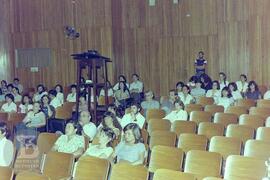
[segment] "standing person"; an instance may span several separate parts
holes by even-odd
[[[67,96],[66,101],[69,102],[76,102],[76,93],[77,95],[76,90],[77,86],[74,84],[73,83],[70,87],[70,92]]]
[[[9,113],[13,112],[17,112],[17,106],[14,102],[14,96],[11,94],[6,94],[5,97],[6,103],[2,105],[1,110],[1,112],[7,112]]]
[[[144,125],[145,121],[145,119],[143,115],[142,116],[140,112],[140,108],[139,104],[134,103],[131,105],[131,109],[130,113],[124,115],[121,121],[121,125],[123,129],[126,125],[127,125],[131,123],[135,123],[139,125],[138,126],[142,129]]]
[[[207,62],[204,58],[204,53],[203,51],[199,51],[198,54],[198,55],[197,59],[196,59],[194,64],[196,72],[195,72],[197,77],[201,77],[199,76],[206,73],[206,70]]]
[[[224,72],[220,72],[219,75],[219,79],[220,89],[224,89],[223,88],[228,86],[229,84],[228,80],[227,82],[227,77],[225,73]]]
[[[221,94],[221,98],[220,96],[217,103],[217,105],[219,105],[223,106],[225,110],[230,106],[232,106],[234,102],[234,101],[232,97],[231,93],[228,87],[224,87],[221,92],[222,96]]]
[[[245,74],[241,74],[240,76],[240,80],[236,82],[237,88],[240,92],[243,96],[244,95],[248,88],[247,76]]]
[[[62,106],[64,102],[64,100],[63,87],[59,84],[57,84],[54,89],[55,89],[57,93],[56,97],[56,99],[57,97],[60,102]]]
[[[248,84],[248,88],[245,94],[245,98],[247,99],[251,99],[256,100],[263,98],[262,97],[257,84],[255,81],[250,81]]]
[[[6,167],[10,166],[14,156],[14,147],[12,141],[8,139],[8,130],[7,126],[5,122],[0,122],[0,166],[5,167]]]
[[[213,81],[212,85],[212,89],[208,90],[206,94],[206,97],[210,97],[214,98],[215,103],[217,103],[219,97],[221,97],[221,95],[220,86],[218,81]]]
[[[34,108],[33,107],[32,101],[29,95],[25,95],[22,97],[22,101],[20,105],[19,106],[19,112],[22,113],[27,113]]]
[[[23,85],[21,84],[20,83],[18,78],[14,78],[13,82],[13,86],[18,88],[20,95],[23,91]]]
[[[181,120],[186,120],[188,119],[188,115],[187,111],[184,110],[184,106],[185,107],[182,101],[178,100],[177,99],[174,103],[174,107],[175,109],[162,119],[166,119],[169,120],[172,124],[174,121]]]
[[[144,100],[141,104],[141,106],[144,111],[144,115],[146,115],[148,109],[159,109],[160,107],[160,105],[158,101],[154,100],[154,96],[153,92],[149,90],[150,91],[146,91],[145,94],[145,102]]]
[[[143,84],[140,80],[139,75],[134,73],[132,76],[132,78],[133,82],[130,84],[130,88],[129,88],[131,96],[134,100],[135,102],[139,103],[141,102],[141,98],[143,94],[142,95],[143,91]]]

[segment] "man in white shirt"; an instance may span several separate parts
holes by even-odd
[[[51,100],[50,103],[51,107],[52,106],[56,109],[58,107],[62,106],[62,104],[58,98],[56,97],[57,95],[57,91],[53,89],[49,91],[49,96]]]
[[[131,123],[135,123],[139,125],[138,126],[142,129],[144,125],[145,121],[145,120],[144,116],[139,113],[140,109],[139,104],[133,103],[131,106],[131,112],[127,114],[124,115],[121,121],[121,125],[123,129],[126,125],[127,125]]]
[[[93,140],[97,132],[97,129],[94,123],[90,122],[91,118],[90,112],[88,111],[81,111],[80,113],[79,122],[83,129],[82,135],[87,136],[91,142]]]
[[[6,94],[5,97],[6,103],[2,105],[1,110],[1,112],[10,112],[8,113],[13,112],[17,112],[17,106],[14,102],[14,96],[11,94]]]
[[[13,86],[18,88],[19,90],[20,95],[23,91],[23,86],[19,83],[19,79],[18,78],[14,78],[13,82]]]
[[[6,138],[7,134],[7,128],[6,123],[2,122],[0,122],[0,166],[7,167],[10,165],[13,159],[14,151],[14,147],[12,141],[11,141]]]
[[[134,98],[134,101],[138,103],[142,102],[141,101],[141,94],[143,91],[143,83],[139,80],[139,76],[137,74],[133,74],[132,77],[133,81],[130,85],[130,89],[129,87],[130,93],[132,98]]]

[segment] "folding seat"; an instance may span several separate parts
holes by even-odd
[[[214,104],[214,98],[210,97],[199,97],[197,102],[196,103],[196,104],[200,104],[201,105],[204,107],[207,105],[210,105]]]
[[[263,85],[258,85],[258,88],[261,94],[264,95],[267,91],[268,90],[267,86]]]
[[[237,115],[238,117],[243,114],[248,114],[248,107],[244,106],[232,106],[228,107],[225,111],[225,113],[229,113]]]
[[[205,177],[207,178],[203,178],[203,180],[224,180],[222,178],[214,177]]]
[[[54,144],[57,140],[59,136],[60,135],[58,135],[54,133],[40,133],[37,140],[37,145],[40,153],[45,153],[45,154],[49,152],[52,148]]]
[[[257,129],[256,136],[256,140],[261,140],[265,141],[270,142],[270,127],[260,127]]]
[[[221,175],[222,157],[219,153],[211,152],[196,150],[189,150],[191,151],[187,152],[185,163],[184,172],[190,173],[194,174],[197,179],[200,180],[206,177],[211,176],[216,177],[220,177]]]
[[[74,179],[85,180],[89,179],[91,176],[91,179],[107,180],[110,164],[107,160],[90,156],[84,156],[79,159],[74,170]]]
[[[176,134],[174,132],[166,131],[155,131],[153,132],[152,132],[149,145],[150,149],[152,150],[153,147],[157,145],[159,145],[175,147],[176,141]]]
[[[184,133],[180,135],[178,141],[178,148],[181,148],[185,153],[189,151],[190,150],[206,150],[208,141],[206,136],[202,135],[192,134]]]
[[[223,136],[224,134],[224,125],[219,123],[203,122],[202,121],[199,125],[198,130],[198,134],[200,135],[204,135],[209,139],[211,139],[211,137],[216,136]]]
[[[238,138],[244,143],[249,139],[253,139],[254,137],[255,132],[254,128],[248,127],[250,126],[242,125],[231,124],[229,125],[228,125],[226,133],[226,137],[234,137]]]
[[[152,135],[150,134],[154,131],[160,130],[161,131],[170,131],[171,125],[170,121],[169,120],[161,119],[150,119],[148,123],[147,130],[150,136]]]
[[[251,107],[249,111],[249,114],[256,115],[258,115],[265,119],[269,117],[270,115],[270,108],[262,107]]]
[[[147,123],[150,119],[160,119],[164,118],[166,114],[164,110],[160,109],[148,109],[146,113],[146,119]]]
[[[136,166],[125,163],[118,163],[113,166],[111,172],[110,180],[125,180],[129,179],[136,180],[147,180],[148,178],[148,172],[146,167],[142,166]]]
[[[229,137],[219,136],[215,136],[211,138],[209,146],[209,152],[216,152],[221,154],[224,160],[226,160],[229,155],[240,155],[241,151],[242,142],[241,141],[239,138]]]
[[[236,101],[236,106],[244,106],[248,108],[253,107],[257,106],[256,105],[256,101],[252,99],[240,99]]]
[[[223,124],[225,128],[230,124],[237,124],[238,122],[238,116],[234,114],[228,113],[216,113],[214,116],[214,123],[218,123]]]
[[[268,142],[260,140],[248,140],[245,145],[244,152],[244,156],[253,157],[258,159],[262,159],[266,161],[270,156],[270,150],[269,152],[270,146],[270,142]]]
[[[239,124],[242,125],[246,125],[252,127],[252,128],[257,129],[259,127],[265,126],[264,125],[265,122],[264,118],[260,117],[262,116],[248,114],[244,114],[240,116],[239,119]]]
[[[157,145],[159,146],[155,146],[152,150],[150,159],[149,168],[148,167],[149,172],[155,173],[157,169],[167,169],[179,171],[182,170],[182,166],[184,153],[180,148],[164,146]]]
[[[144,142],[144,144],[148,144],[148,140],[149,136],[148,132],[144,129],[141,129],[141,132],[142,138]]]
[[[35,172],[28,171],[24,171],[19,173],[16,175],[16,180],[50,180],[50,178],[46,176]]]
[[[190,114],[190,121],[193,121],[197,123],[197,125],[201,122],[211,122],[212,116],[213,115],[209,112],[199,111],[192,111]]]
[[[212,105],[206,105],[204,109],[204,111],[212,113],[212,116],[216,115],[215,114],[215,113],[222,112],[223,114],[224,110],[224,107],[220,105],[216,105],[214,104]]]
[[[0,165],[0,172],[1,180],[12,180],[14,173],[12,169],[13,168],[5,167],[1,167]]]
[[[227,159],[225,168],[224,179],[233,180],[250,180],[261,179],[266,176],[266,170],[265,161],[263,160],[251,157],[247,157],[238,155],[230,155]]]
[[[171,130],[177,134],[177,136],[178,138],[180,134],[185,133],[196,133],[196,126],[197,126],[196,122],[192,121],[174,121],[172,125],[171,126]]]
[[[257,107],[263,107],[270,108],[270,100],[268,99],[258,99],[257,102]]]
[[[166,169],[160,169],[156,170],[154,175],[153,180],[167,180],[165,179],[172,180],[196,180],[195,176],[193,174],[181,172],[179,171],[170,170]]]
[[[189,104],[185,106],[185,109],[188,113],[189,114],[193,111],[203,111],[203,106],[199,104]]]

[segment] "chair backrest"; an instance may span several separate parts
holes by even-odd
[[[24,119],[26,115],[25,113],[9,113],[8,120],[9,121],[18,122],[22,122],[23,118]]]
[[[180,179],[187,180],[196,180],[195,176],[193,174],[181,172],[180,171],[176,171],[167,169],[159,169],[157,170],[156,170],[154,175],[153,180],[163,180],[167,179],[170,180],[182,180]]]
[[[220,105],[216,105],[212,104],[214,105],[206,105],[204,109],[204,111],[212,113],[213,117],[215,114],[215,113],[222,112],[223,114],[224,110],[224,107]]]
[[[212,118],[212,114],[210,112],[198,111],[192,111],[190,114],[190,121],[194,121],[198,124],[201,122],[210,122]]]
[[[258,88],[260,92],[262,95],[266,93],[268,89],[267,90],[267,86],[263,85],[258,85]]]
[[[202,96],[203,97],[199,97],[197,102],[195,103],[202,105],[204,108],[206,105],[210,105],[214,104],[214,98],[210,97],[206,97]]]
[[[146,119],[147,123],[150,119],[160,119],[164,118],[166,114],[164,110],[160,109],[148,109],[146,113]]]
[[[196,122],[192,121],[174,121],[171,127],[171,130],[177,134],[177,136],[178,138],[180,134],[185,133],[196,133],[196,129],[197,125]]]
[[[45,175],[51,178],[52,179],[60,179],[64,177],[68,177],[71,175],[72,167],[73,169],[74,158],[73,154],[64,153],[51,151],[47,153],[44,164],[43,173]]]
[[[185,111],[189,112],[187,113],[189,114],[193,111],[203,111],[203,106],[199,104],[187,104],[185,107]]]
[[[153,173],[158,169],[165,169],[176,170],[180,171],[182,167],[184,153],[180,148],[164,146],[160,146],[158,145],[153,148],[151,153],[150,162],[148,170]]]
[[[216,152],[221,154],[224,160],[230,155],[240,155],[241,151],[242,143],[240,139],[239,138],[229,137],[219,136],[215,136],[211,138],[209,146],[209,152]]]
[[[257,101],[257,107],[263,107],[270,108],[270,100],[268,99],[260,99],[258,100]]]
[[[118,163],[112,167],[110,180],[125,180],[129,179],[136,180],[147,180],[148,178],[148,172],[146,167],[142,166],[136,166],[125,163]]]
[[[270,127],[260,127],[257,129],[256,136],[256,140],[261,140],[265,141],[270,142]]]
[[[214,177],[207,177],[203,178],[203,180],[224,180],[222,178]]]
[[[257,159],[252,157],[246,157],[238,155],[230,155],[227,159],[225,167],[225,170],[224,179],[231,179],[238,178],[239,180],[242,179],[261,179],[266,176],[266,169],[264,160]]]
[[[49,152],[52,148],[54,144],[58,138],[59,136],[57,134],[53,133],[40,133],[37,140],[37,145],[40,153],[45,153],[45,154]]]
[[[253,139],[254,137],[254,132],[255,132],[254,128],[244,125],[241,125],[231,124],[229,125],[228,125],[226,133],[226,137],[234,137],[238,138],[244,143],[249,139]]]
[[[92,179],[107,180],[108,173],[110,165],[110,164],[107,160],[90,156],[84,156],[79,159],[75,169],[75,174],[74,179],[86,180],[90,178]]]
[[[18,173],[16,176],[16,180],[50,180],[50,178],[44,175],[37,173],[29,171],[25,171]]]
[[[73,106],[77,103],[75,102],[64,102],[63,106],[62,107],[67,110],[67,111],[72,112]]]
[[[67,107],[60,106],[62,107],[57,107],[55,110],[55,118],[59,119],[63,119],[65,120],[71,118],[72,114],[72,111],[69,111]]]
[[[214,123],[218,123],[223,124],[225,128],[230,124],[237,124],[238,122],[238,116],[234,114],[230,113],[216,113],[214,116]]]
[[[268,142],[260,140],[248,140],[245,145],[244,154],[244,156],[253,157],[258,159],[262,159],[266,161],[270,156],[270,142]]]
[[[98,105],[103,106],[101,105],[106,105],[106,101],[105,96],[99,96],[98,101]],[[114,97],[110,96],[108,96],[108,104],[112,104],[114,101]]]
[[[262,107],[251,107],[249,111],[249,114],[256,115],[258,115],[265,119],[270,116],[270,108]]]
[[[225,113],[231,113],[237,115],[238,117],[243,114],[247,114],[248,112],[248,107],[244,106],[232,106],[228,107],[225,111]]]
[[[155,131],[153,132],[152,132],[149,145],[150,149],[152,150],[153,147],[157,145],[169,146],[174,147],[176,143],[176,134],[174,132],[166,131]]]
[[[152,135],[150,134],[154,131],[160,130],[161,131],[170,131],[171,125],[170,121],[169,120],[161,119],[150,119],[148,123],[148,125],[147,130],[150,136]]]
[[[196,178],[201,179],[208,176],[219,177],[220,177],[221,173],[222,160],[222,156],[219,153],[211,152],[196,150],[192,150],[188,152],[187,152],[184,170],[184,172],[190,173],[194,174]]]
[[[0,122],[7,121],[8,121],[9,114],[5,112],[0,112]]]
[[[1,180],[12,180],[14,173],[12,169],[8,167],[1,167],[0,165],[0,174]]]
[[[251,127],[255,129],[258,129],[256,128],[260,127],[264,126],[265,121],[263,117],[262,119],[262,117],[258,115],[244,114],[240,116],[239,119],[239,124],[242,125],[246,125]]]
[[[206,136],[202,135],[193,134],[183,133],[184,134],[180,134],[178,141],[178,147],[182,149],[184,152],[188,152],[190,150],[206,150],[207,144],[208,141]]]
[[[257,106],[256,105],[256,101],[252,99],[238,99],[236,102],[236,106],[244,106],[248,108],[253,107]]]
[[[224,134],[224,125],[219,123],[203,122],[202,121],[199,125],[198,130],[198,134],[200,135],[204,135],[209,139],[210,139],[214,136],[223,136]]]
[[[148,144],[149,135],[147,131],[148,130],[142,129],[141,128],[141,133],[144,143],[144,144]]]

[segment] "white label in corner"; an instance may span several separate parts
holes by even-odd
[[[32,72],[38,72],[39,71],[38,67],[31,67],[30,70]]]

